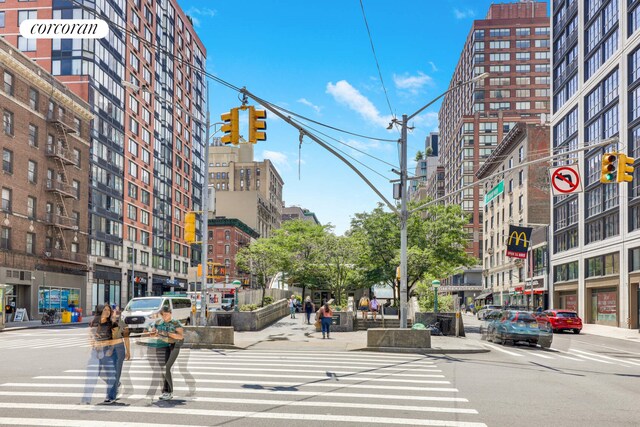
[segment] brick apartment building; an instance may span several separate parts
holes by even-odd
[[[7,285],[6,301],[0,303],[12,305],[16,308],[25,308],[30,319],[38,318],[47,308],[68,309],[70,304],[85,307],[87,296],[86,292],[88,239],[88,217],[85,213],[88,200],[89,133],[92,116],[89,105],[43,69],[0,37],[0,76],[2,83],[0,90],[0,113],[2,117],[2,128],[0,132],[0,148],[3,160],[0,175],[2,202],[0,209],[0,284]]]
[[[209,229],[208,262],[224,268],[224,275],[214,278],[218,282],[231,283],[236,280],[240,280],[245,287],[251,285],[251,272],[239,270],[236,264],[236,255],[241,248],[248,246],[251,242],[260,236],[257,232],[240,220],[233,218],[223,218],[219,217],[208,220]],[[208,275],[214,274],[210,269]]]
[[[73,2],[46,0],[29,1],[5,0],[2,4],[0,35],[54,75],[70,89],[89,102],[94,118],[90,132],[91,154],[82,168],[89,178],[88,218],[90,243],[89,248],[88,305],[104,302],[123,304],[132,296],[159,294],[187,282],[187,271],[192,259],[199,259],[199,254],[183,241],[183,219],[186,212],[200,209],[206,167],[204,161],[205,77],[196,70],[204,68],[206,52],[189,19],[174,0],[153,3],[147,0],[108,0],[80,5]],[[28,40],[19,36],[19,24],[25,19],[75,18],[82,16],[89,18],[99,17],[112,24],[108,37],[97,40]],[[127,28],[127,34],[116,27]]]
[[[509,238],[509,224],[517,225],[540,224],[531,228],[541,228],[546,232],[545,224],[549,224],[550,216],[550,191],[548,171],[548,162],[519,168],[519,164],[549,156],[550,132],[548,125],[519,122],[509,132],[476,174],[480,180],[499,172],[503,174],[484,184],[483,188],[485,194],[502,182],[505,190],[496,197],[484,204],[483,213],[484,222],[483,227],[484,246],[483,257],[483,292],[478,298],[498,305],[531,305],[534,309],[541,305],[547,309],[549,287],[547,238],[544,233],[536,232],[537,241],[533,242],[533,271],[536,277],[533,283],[534,298],[533,305],[526,295],[531,295],[532,283],[527,263],[531,259],[524,260],[506,257],[506,249]]]
[[[460,191],[463,186],[471,184],[477,180],[475,174],[499,143],[518,121],[530,121],[539,124],[541,114],[549,112],[550,86],[550,23],[545,2],[519,2],[491,5],[485,19],[475,20],[469,33],[451,81],[450,87],[486,72],[491,73],[488,77],[478,82],[453,91],[445,96],[439,113],[440,145],[441,165],[456,165],[456,167],[445,166],[445,194],[450,196],[449,202],[461,205],[464,211],[472,216],[467,228],[469,236],[469,253],[481,260],[484,256],[482,225],[484,221],[482,201],[483,189],[479,187]]]

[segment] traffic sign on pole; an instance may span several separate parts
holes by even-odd
[[[550,169],[551,185],[554,197],[555,196],[579,193],[583,191],[582,182],[579,170],[578,165],[572,165],[570,166],[566,166]]]

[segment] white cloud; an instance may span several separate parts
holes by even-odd
[[[201,27],[201,20],[195,16],[197,15],[206,18],[211,18],[217,15],[217,11],[215,9],[207,8],[202,8],[192,7],[186,13],[192,20],[195,27]]]
[[[453,11],[455,17],[460,20],[462,19],[471,18],[475,16],[475,12],[472,10],[468,8],[461,10],[457,8],[456,7]]]
[[[379,111],[371,101],[345,80],[341,80],[334,84],[330,81],[327,85],[327,93],[333,96],[336,101],[347,106],[352,110],[358,113],[367,121],[379,126],[386,128],[391,120],[391,116],[382,116]]]
[[[311,102],[309,101],[305,98],[301,98],[296,101],[311,108],[318,114],[320,114],[322,107],[315,105]]]
[[[397,89],[406,90],[414,94],[418,93],[424,86],[432,81],[432,78],[420,71],[415,75],[410,75],[407,73],[401,76],[394,74],[393,79]]]
[[[281,152],[268,150],[264,150],[262,154],[262,158],[271,160],[276,166],[285,167],[289,167],[289,162],[288,158],[286,154]]]
[[[426,132],[438,131],[439,122],[438,119],[438,112],[428,112],[417,116],[413,119],[413,123],[410,124]]]

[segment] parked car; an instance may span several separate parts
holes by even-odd
[[[235,299],[233,298],[222,298],[221,302],[221,306],[222,310],[226,311],[230,311],[234,309],[235,303]]]
[[[477,318],[477,319],[482,320],[487,313],[492,310],[500,309],[501,307],[497,305],[486,305],[479,309],[476,314]]]
[[[482,340],[486,340],[488,332],[489,326],[491,323],[499,319],[500,319],[502,311],[500,310],[491,310],[487,312],[487,313],[481,323],[479,328]]]
[[[523,341],[529,344],[539,345],[544,348],[550,348],[552,341],[552,330],[549,324],[541,322],[539,323],[531,313],[526,311],[504,310],[501,314],[500,318],[490,323],[488,327],[487,340],[499,344],[503,344],[508,341],[515,343]]]
[[[570,330],[577,334],[581,332],[583,326],[582,321],[575,311],[567,310],[557,310],[547,310],[543,312],[535,314],[539,322],[547,322],[550,326],[554,333],[561,332],[566,330]]]
[[[178,320],[188,325],[190,322],[191,309],[192,303],[191,299],[185,296],[159,296],[155,297],[139,297],[131,299],[122,312],[122,318],[129,327],[130,331],[135,333],[144,331],[156,320],[160,318],[160,309],[165,306],[172,309],[173,318]]]

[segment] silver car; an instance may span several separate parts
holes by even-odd
[[[495,305],[486,305],[479,310],[476,315],[478,320],[483,320],[485,316],[489,311],[501,309],[501,306]]]

